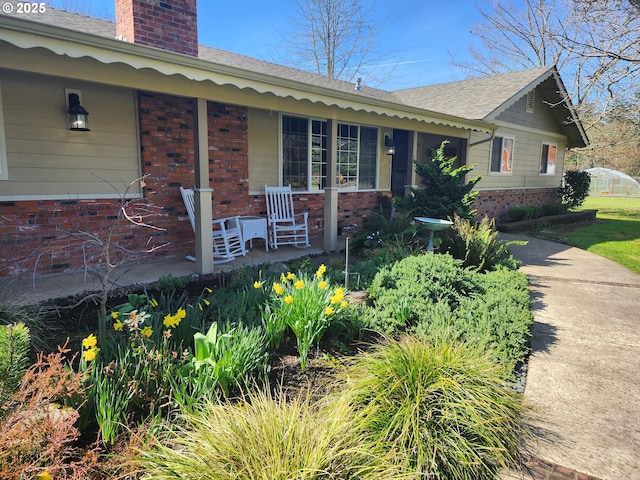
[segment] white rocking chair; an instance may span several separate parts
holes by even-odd
[[[270,187],[265,185],[265,189],[270,242],[273,249],[277,249],[279,245],[293,245],[297,247],[304,248],[309,246],[308,229],[308,213],[295,214],[291,186],[283,187]]]
[[[233,260],[240,255],[246,255],[247,251],[242,240],[239,220],[237,216],[219,219],[213,219],[212,224],[213,248],[214,259],[213,264],[219,264],[228,262]],[[192,227],[195,233],[195,211],[194,190],[180,187],[180,191],[187,210]],[[195,257],[187,256],[189,260],[195,261]]]

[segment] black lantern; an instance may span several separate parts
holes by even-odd
[[[385,154],[390,155],[394,155],[395,153],[395,145],[392,139],[387,135],[385,135],[384,145],[385,147]]]
[[[81,106],[79,97],[77,93],[69,93],[68,98],[68,113],[70,125],[70,130],[75,131],[91,131],[88,127],[88,116],[89,112]]]

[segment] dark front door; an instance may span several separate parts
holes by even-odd
[[[393,129],[393,139],[395,146],[395,153],[392,157],[391,190],[393,196],[405,196],[405,186],[409,184],[408,173],[412,167],[412,163],[410,155],[410,131]]]

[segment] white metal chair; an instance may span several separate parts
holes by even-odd
[[[228,262],[233,260],[240,255],[246,255],[247,251],[242,240],[239,218],[237,216],[228,218],[214,219],[212,225],[214,264],[219,264]],[[195,203],[193,190],[180,187],[180,191],[187,210],[192,227],[195,233]],[[187,256],[191,261],[196,259],[191,256]]]
[[[292,245],[303,248],[309,246],[308,227],[308,213],[295,214],[291,186],[283,187],[270,187],[265,185],[265,189],[267,210],[267,217],[269,229],[270,243],[273,249],[277,249],[279,245]]]

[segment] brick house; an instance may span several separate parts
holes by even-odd
[[[199,274],[211,272],[210,253],[202,249],[205,227],[195,239],[177,187],[195,187],[200,204],[211,204],[213,218],[237,215],[265,216],[264,185],[293,185],[298,211],[308,211],[311,235],[323,236],[325,249],[334,250],[340,225],[357,224],[377,206],[380,195],[402,195],[408,186],[417,184],[412,159],[427,160],[430,150],[446,138],[459,161],[478,165],[474,173],[481,175],[478,214],[501,215],[510,205],[547,203],[560,184],[565,148],[585,145],[587,138],[567,99],[557,70],[553,67],[436,86],[390,92],[328,78],[198,44],[196,0],[116,0],[116,23],[49,8],[37,15],[0,15],[0,276],[36,271],[45,273],[76,269],[95,260],[95,247],[87,238],[109,230],[120,198],[135,200],[140,209],[154,208],[157,230],[140,234],[140,229],[125,221],[113,232],[115,240],[129,251],[165,244],[158,254],[197,254]],[[89,130],[71,130],[67,113],[74,97],[89,111]],[[206,208],[199,212],[198,224],[211,225]],[[395,154],[387,155],[386,144],[395,143]],[[129,183],[144,175],[144,182]]]

